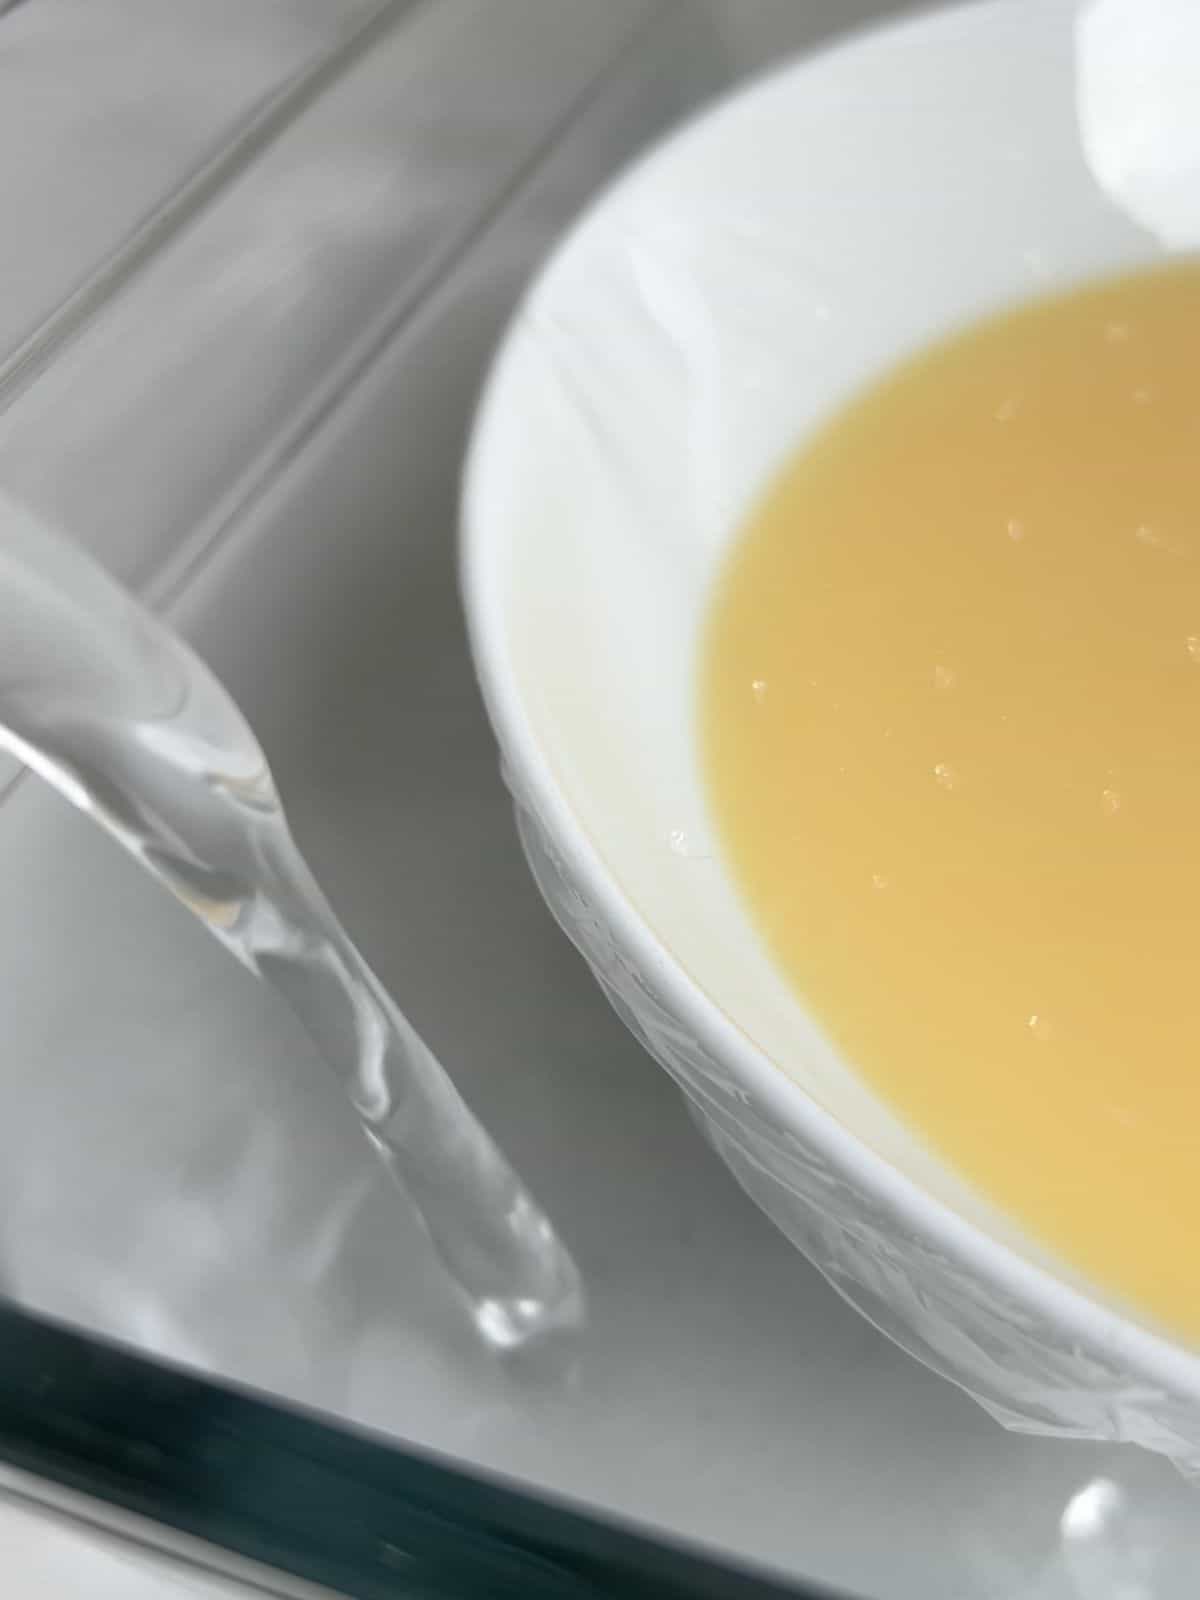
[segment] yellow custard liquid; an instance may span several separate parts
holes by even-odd
[[[852,403],[794,458],[753,514],[716,591],[702,663],[701,722],[708,789],[727,858],[770,949],[838,1050],[951,1166],[1085,1276],[1184,1338],[1200,1344],[1200,263],[1189,262],[1096,285],[998,317],[919,356]]]

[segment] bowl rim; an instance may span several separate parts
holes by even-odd
[[[582,232],[598,225],[631,185],[642,183],[700,130],[707,134],[778,80],[818,73],[826,60],[884,35],[984,25],[989,17],[1035,11],[1041,0],[1014,7],[1010,0],[964,1],[943,7],[928,6],[882,25],[852,27],[816,50],[792,57],[711,100],[626,165],[586,203],[541,263],[509,318],[484,380],[467,444],[460,494],[459,581],[472,660],[490,721],[517,786],[616,939],[706,1051],[722,1062],[777,1127],[813,1149],[832,1169],[953,1260],[1012,1300],[1041,1309],[1057,1328],[1135,1377],[1149,1378],[1175,1396],[1200,1399],[1200,1350],[1193,1351],[1075,1287],[930,1194],[829,1112],[777,1066],[692,978],[650,927],[606,865],[598,845],[579,820],[534,732],[508,642],[506,602],[489,578],[491,547],[506,538],[506,522],[495,510],[506,498],[492,489],[503,470],[496,421],[519,389],[518,364],[530,310]]]

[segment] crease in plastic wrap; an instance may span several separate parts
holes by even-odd
[[[1183,1474],[1200,1488],[1200,1411],[1187,1397],[1133,1382],[1120,1367],[1069,1341],[1027,1306],[969,1275],[924,1235],[899,1228],[896,1217],[832,1169],[817,1152],[761,1117],[748,1095],[676,1015],[621,950],[602,915],[592,906],[508,763],[503,763],[522,847],[539,889],[559,926],[582,955],[615,1012],[683,1092],[692,1119],[745,1191],[846,1302],[910,1355],[972,1396],[996,1421],[1014,1432],[1055,1437],[1134,1443],[1169,1458]]]

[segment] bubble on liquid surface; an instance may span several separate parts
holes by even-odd
[[[1122,803],[1121,794],[1115,789],[1107,786],[1101,793],[1101,805],[1106,815],[1113,816],[1120,811]]]
[[[1163,533],[1162,528],[1155,528],[1154,523],[1140,521],[1133,531],[1134,539],[1148,550],[1165,550],[1170,555],[1187,555],[1187,547],[1181,539],[1175,538],[1169,533]]]
[[[768,693],[768,684],[766,680],[761,678],[754,678],[751,683],[751,690],[754,700],[760,704],[765,701]]]
[[[1018,518],[1010,517],[1006,524],[1006,531],[1008,538],[1014,542],[1021,542],[1026,536],[1025,524]]]
[[[1147,548],[1159,550],[1178,555],[1185,553],[1185,546],[1178,539],[1170,537],[1159,528],[1151,524],[1142,522],[1134,528],[1133,537],[1137,542]]]
[[[1027,1027],[1034,1038],[1042,1042],[1048,1041],[1052,1036],[1053,1030],[1049,1021],[1042,1013],[1032,1013],[1027,1020]]]
[[[958,781],[958,774],[952,766],[945,762],[939,762],[933,767],[934,780],[943,788],[949,790],[955,787]]]
[[[944,665],[937,665],[934,669],[933,677],[934,685],[938,690],[947,691],[953,689],[956,683],[956,674],[952,668]]]

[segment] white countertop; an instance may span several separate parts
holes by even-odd
[[[778,1237],[700,1142],[670,1084],[622,1029],[539,903],[521,860],[466,655],[453,575],[457,479],[465,431],[488,354],[529,270],[584,199],[649,138],[738,77],[888,6],[885,0],[426,0],[377,9],[366,0],[175,0],[167,30],[151,0],[25,0],[0,19],[0,209],[18,223],[0,238],[0,483],[86,541],[183,624],[249,712],[271,756],[301,841],[358,939],[562,1226],[592,1285],[593,1323],[574,1387],[526,1392],[497,1374],[470,1344],[412,1225],[378,1175],[347,1110],[278,1006],[87,824],[28,779],[11,786],[0,805],[5,1118],[0,1119],[0,1287],[25,1303],[214,1371],[874,1600],[1171,1600],[1194,1594],[1200,1547],[1194,1492],[1148,1455],[1010,1435],[875,1334]],[[107,1594],[100,1555],[84,1576],[34,1533],[29,1510],[0,1504],[6,1594]],[[122,1595],[181,1593],[121,1574]],[[7,161],[23,128],[39,170]]]

